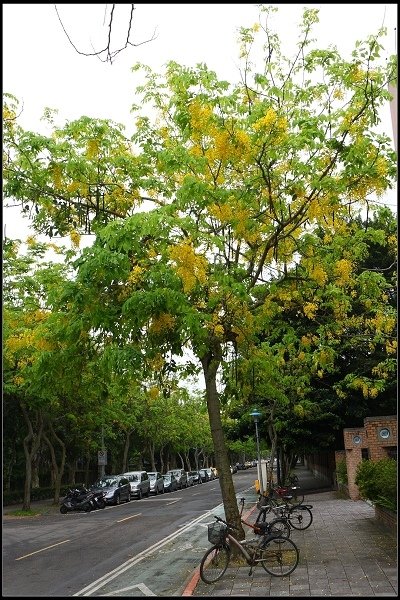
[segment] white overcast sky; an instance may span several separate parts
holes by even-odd
[[[131,72],[132,65],[137,62],[144,62],[160,73],[166,61],[173,60],[190,67],[201,61],[216,72],[219,77],[233,81],[238,78],[238,60],[237,31],[240,26],[250,26],[258,21],[258,9],[256,4],[135,4],[132,40],[138,45],[156,34],[154,41],[133,47],[129,47],[118,55],[112,65],[101,62],[98,58],[79,55],[72,47],[61,27],[53,4],[3,4],[3,91],[14,95],[24,104],[20,122],[23,127],[35,131],[42,131],[44,125],[40,120],[45,106],[59,110],[57,121],[60,125],[83,115],[91,117],[112,119],[125,125],[127,134],[131,134],[133,120],[129,109],[135,101],[134,90],[142,80],[140,74]],[[356,41],[375,33],[382,26],[387,27],[388,33],[384,43],[386,56],[396,53],[397,4],[281,4],[274,21],[276,30],[282,40],[294,49],[298,34],[297,25],[304,6],[320,8],[320,22],[313,31],[320,48],[335,44],[343,55],[349,55]],[[106,4],[57,4],[58,10],[68,34],[79,51],[86,52],[102,49],[106,44],[107,28],[104,22]],[[3,215],[7,228],[7,237],[24,237],[25,223],[17,214],[5,210]],[[126,21],[130,4],[116,4],[115,16],[116,30],[120,32],[112,46],[117,47],[126,35]],[[389,105],[382,115],[382,129],[389,135],[393,135]],[[388,197],[388,204],[396,205],[395,195]],[[105,23],[108,24],[109,15],[107,11]]]

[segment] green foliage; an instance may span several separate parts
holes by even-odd
[[[336,474],[338,483],[345,484],[349,483],[348,482],[347,467],[346,462],[344,459],[340,460],[336,463]]]
[[[360,463],[357,469],[355,482],[358,486],[362,497],[369,500],[375,504],[393,511],[397,511],[397,461],[389,458],[385,458],[377,461],[365,460]]]

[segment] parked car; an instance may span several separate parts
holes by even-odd
[[[178,483],[175,477],[172,473],[168,473],[163,475],[164,484],[164,488],[165,492],[169,492],[176,491],[178,488]]]
[[[140,499],[144,496],[149,497],[150,493],[150,480],[147,471],[132,471],[130,472],[124,473],[124,476],[128,478],[130,485],[131,491],[131,495],[136,497],[136,498]]]
[[[236,464],[234,465],[230,465],[230,470],[232,474],[237,473],[237,469]]]
[[[200,475],[203,483],[210,481],[210,478],[207,469],[203,468],[199,470]]]
[[[194,479],[190,472],[186,472],[187,476],[188,487],[190,487],[194,485]]]
[[[164,480],[162,474],[159,472],[148,472],[148,474],[150,482],[150,493],[157,495],[160,493],[164,493]]]
[[[213,471],[214,477],[215,479],[219,477],[217,468],[215,467],[211,467],[212,473]]]
[[[99,479],[91,486],[90,490],[106,492],[104,497],[107,504],[112,504],[119,505],[123,501],[129,502],[131,499],[131,490],[128,478],[123,475],[108,475]]]
[[[208,480],[211,481],[215,479],[216,478],[214,472],[213,468],[209,467],[204,469],[207,473],[208,477]]]
[[[200,472],[198,471],[191,471],[187,473],[192,477],[194,485],[195,484],[199,484],[203,483]]]
[[[167,474],[172,473],[175,477],[177,481],[178,487],[178,489],[187,488],[188,486],[187,474],[185,470],[183,469],[171,469],[167,471]]]

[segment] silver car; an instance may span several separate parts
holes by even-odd
[[[188,485],[187,472],[183,469],[171,469],[167,471],[167,475],[168,474],[170,473],[173,474],[177,481],[178,485],[178,489],[188,488]]]
[[[124,477],[126,477],[130,484],[131,491],[131,495],[140,500],[143,496],[149,497],[150,493],[150,480],[147,471],[133,471],[131,472],[124,473]]]
[[[148,472],[148,474],[150,482],[150,493],[153,494],[157,495],[160,493],[164,493],[164,479],[161,473],[159,472]]]
[[[90,490],[95,491],[103,491],[105,494],[105,500],[107,504],[114,504],[119,505],[123,501],[129,502],[131,499],[131,493],[128,479],[123,475],[108,475],[99,479],[91,486]]]

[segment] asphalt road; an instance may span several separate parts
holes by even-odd
[[[223,514],[223,509],[219,481],[214,481],[174,492],[130,502],[89,513],[75,512],[62,515],[56,512],[45,516],[20,519],[5,519],[3,523],[3,572],[2,583],[3,597],[129,596],[163,596],[180,595],[180,591],[209,546],[206,527],[213,514]],[[241,495],[252,486],[257,475],[254,468],[233,475],[236,494]]]

